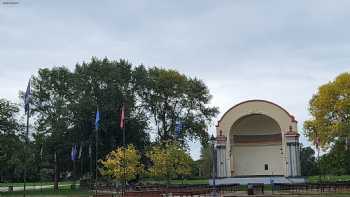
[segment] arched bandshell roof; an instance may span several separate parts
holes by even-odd
[[[224,113],[218,122],[217,125],[218,126],[219,124],[229,112],[241,105],[246,104],[252,102],[262,102],[270,104],[274,106],[275,106],[283,111],[290,117],[291,121],[297,123],[297,121],[296,121],[294,116],[292,115],[285,109],[279,105],[273,102],[265,100],[258,99],[255,99],[251,100],[247,100],[237,104],[232,107]]]

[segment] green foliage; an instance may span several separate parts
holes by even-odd
[[[18,135],[21,130],[22,127],[21,126],[18,122],[16,118],[16,116],[19,111],[19,110],[18,106],[11,102],[4,99],[0,99],[0,134],[3,135]]]
[[[112,150],[113,148],[122,144],[122,132],[119,127],[120,117],[120,109],[123,102],[126,106],[126,115],[127,119],[126,128],[126,136],[128,143],[134,143],[140,151],[148,144],[149,140],[148,134],[146,134],[147,119],[140,109],[135,106],[136,100],[136,96],[133,90],[131,65],[127,62],[123,60],[117,61],[110,61],[106,58],[102,60],[93,57],[90,63],[77,64],[73,72],[64,67],[57,67],[50,69],[45,68],[39,70],[38,75],[33,78],[32,89],[33,87],[32,112],[36,117],[35,125],[37,131],[34,136],[36,148],[36,152],[40,152],[40,147],[44,146],[44,160],[49,161],[47,166],[43,162],[43,167],[52,169],[54,161],[54,153],[57,152],[57,161],[59,168],[59,172],[72,171],[72,163],[70,160],[70,155],[71,147],[75,144],[82,147],[82,156],[80,160],[83,174],[89,172],[89,159],[88,150],[90,145],[92,148],[92,158],[95,158],[95,115],[97,108],[100,112],[99,145],[98,158],[102,158]]]
[[[339,175],[350,174],[350,151],[344,149],[344,142],[338,141],[332,146],[330,151],[322,156],[320,162],[320,170],[322,175]]]
[[[166,169],[167,177],[180,176],[188,176],[191,172],[191,168],[198,169],[198,165],[193,165],[190,157],[182,147],[186,147],[188,140],[199,139],[206,144],[208,137],[206,132],[208,124],[218,112],[217,108],[209,105],[211,96],[207,87],[201,80],[189,77],[174,70],[153,67],[147,69],[143,66],[134,67],[126,60],[111,61],[106,58],[102,59],[93,58],[88,62],[84,62],[75,66],[74,70],[70,70],[64,66],[40,69],[32,78],[32,97],[30,105],[31,125],[30,124],[31,135],[25,155],[23,150],[23,126],[18,119],[18,107],[8,101],[0,100],[0,182],[3,178],[14,180],[21,178],[23,171],[23,161],[24,155],[28,164],[28,180],[52,179],[53,173],[58,177],[65,177],[72,172],[73,164],[70,158],[71,147],[78,144],[78,150],[82,147],[82,156],[76,163],[77,170],[82,175],[86,175],[89,171],[91,158],[103,158],[114,149],[122,144],[122,131],[119,127],[121,105],[126,104],[126,137],[127,143],[134,144],[136,150],[140,151],[142,163],[145,163],[144,153],[150,142],[148,131],[155,129],[157,134],[156,140],[161,142],[172,140],[177,142],[176,148],[171,145],[160,145],[170,147],[171,152],[165,153],[175,170]],[[100,113],[100,126],[98,132],[98,145],[99,149],[96,156],[95,145],[95,115],[97,108]],[[184,125],[179,136],[175,134],[175,124],[179,120]],[[92,147],[92,154],[89,158],[89,147]],[[57,154],[57,162],[53,159]],[[94,161],[92,169],[96,168]],[[58,171],[53,171],[56,165]]]
[[[322,156],[319,163],[321,175],[328,174],[338,175],[350,173],[350,156],[347,142],[350,138],[350,73],[344,73],[337,76],[335,80],[323,85],[319,87],[318,91],[310,101],[309,110],[312,118],[304,123],[305,133],[309,140],[315,140],[318,136],[322,147],[326,150],[328,149],[327,153]]]
[[[71,168],[66,164],[70,164],[69,159],[69,153],[72,146],[72,124],[73,114],[71,110],[71,106],[74,102],[74,98],[72,93],[73,89],[73,74],[66,67],[57,67],[52,69],[40,69],[37,76],[32,78],[32,94],[31,113],[37,117],[35,124],[37,132],[34,134],[36,153],[39,153],[42,145],[44,148],[45,158],[49,160],[51,164],[50,168],[54,169],[54,153],[57,153],[58,166],[60,166],[60,171],[65,171]]]
[[[200,164],[200,160],[195,160],[197,161],[193,161],[192,164],[192,168],[191,172],[192,170],[191,178],[197,178],[201,177],[201,171]]]
[[[160,145],[156,145],[152,147],[146,154],[150,160],[152,164],[149,168],[148,171],[149,176],[153,177],[157,177],[164,178],[167,180],[174,178],[183,177],[191,175],[192,165],[193,162],[190,156],[180,145],[176,143],[167,142]]]
[[[319,136],[322,147],[328,147],[340,138],[349,138],[350,136],[350,73],[344,73],[338,76],[337,76],[335,80],[323,85],[319,87],[318,91],[313,97],[310,102],[309,110],[312,118],[304,123],[305,132],[307,137],[311,140],[315,140],[316,136]]]
[[[208,138],[206,130],[209,122],[217,115],[218,111],[217,107],[210,107],[209,104],[211,96],[207,87],[202,81],[196,78],[190,78],[174,70],[168,69],[164,69],[155,67],[147,69],[142,65],[135,68],[134,72],[135,86],[137,93],[140,98],[145,111],[153,118],[153,122],[157,129],[158,138],[160,141],[173,140],[175,139],[183,144],[186,144],[185,138],[191,138],[200,139],[204,142],[206,142]],[[183,127],[180,136],[177,136],[175,132],[175,126],[177,121],[183,122]]]
[[[315,153],[313,149],[310,147],[302,147],[300,154],[301,168],[301,175],[304,176],[308,176],[315,175],[319,173],[318,164],[315,157]]]
[[[19,110],[18,106],[4,99],[0,99],[0,181],[11,180],[17,180],[20,178],[23,171],[23,134],[23,127],[16,118],[18,115]]]
[[[201,153],[199,161],[199,167],[200,171],[199,172],[200,176],[205,177],[210,177],[212,176],[212,172],[213,160],[212,146],[208,144],[204,144],[206,145],[202,145],[201,149]]]
[[[338,175],[340,176],[332,175],[324,175],[321,177],[321,181],[328,182],[346,181],[350,181],[350,175]],[[308,177],[308,181],[311,183],[316,183],[320,181],[320,176],[316,175],[318,176],[310,176]]]

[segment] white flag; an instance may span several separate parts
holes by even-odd
[[[82,145],[81,143],[79,150],[78,159],[80,159],[82,154]]]

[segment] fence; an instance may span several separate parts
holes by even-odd
[[[323,183],[314,183],[294,184],[274,184],[271,189],[275,192],[284,193],[320,193],[327,192],[325,193],[334,192],[350,192],[350,182],[346,180],[346,182]]]
[[[240,190],[240,184],[233,184],[221,185],[214,187],[208,185],[202,184],[204,185],[172,185],[168,186],[160,185],[143,185],[129,186],[124,195],[128,197],[160,197],[170,193],[174,196],[211,196],[211,192],[234,192]],[[99,184],[95,189],[95,196],[100,197],[107,197],[122,196],[122,188],[118,187],[114,187],[110,184]]]
[[[227,184],[225,185],[218,185],[214,188],[209,185],[171,185],[167,187],[163,185],[138,185],[130,187],[127,189],[124,196],[131,197],[160,197],[170,193],[174,196],[210,196],[213,191],[217,192],[223,194],[223,193],[248,192],[248,194],[264,194],[265,190],[265,184],[248,184],[247,186],[243,186],[239,184]],[[350,182],[336,182],[332,183],[315,183],[293,184],[273,184],[271,188],[273,194],[307,194],[345,192],[350,192]],[[122,192],[121,187],[113,187],[113,185],[98,185],[96,192],[97,196],[104,196],[103,192],[109,193],[109,196],[121,196]],[[268,193],[271,193],[270,189]]]

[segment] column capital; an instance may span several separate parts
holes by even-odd
[[[227,140],[226,136],[222,135],[221,135],[217,137],[216,140],[216,145],[221,147],[225,147],[226,146],[226,142]]]
[[[299,137],[300,135],[298,132],[294,131],[293,132],[293,127],[291,126],[289,126],[289,129],[285,134],[286,137]]]

